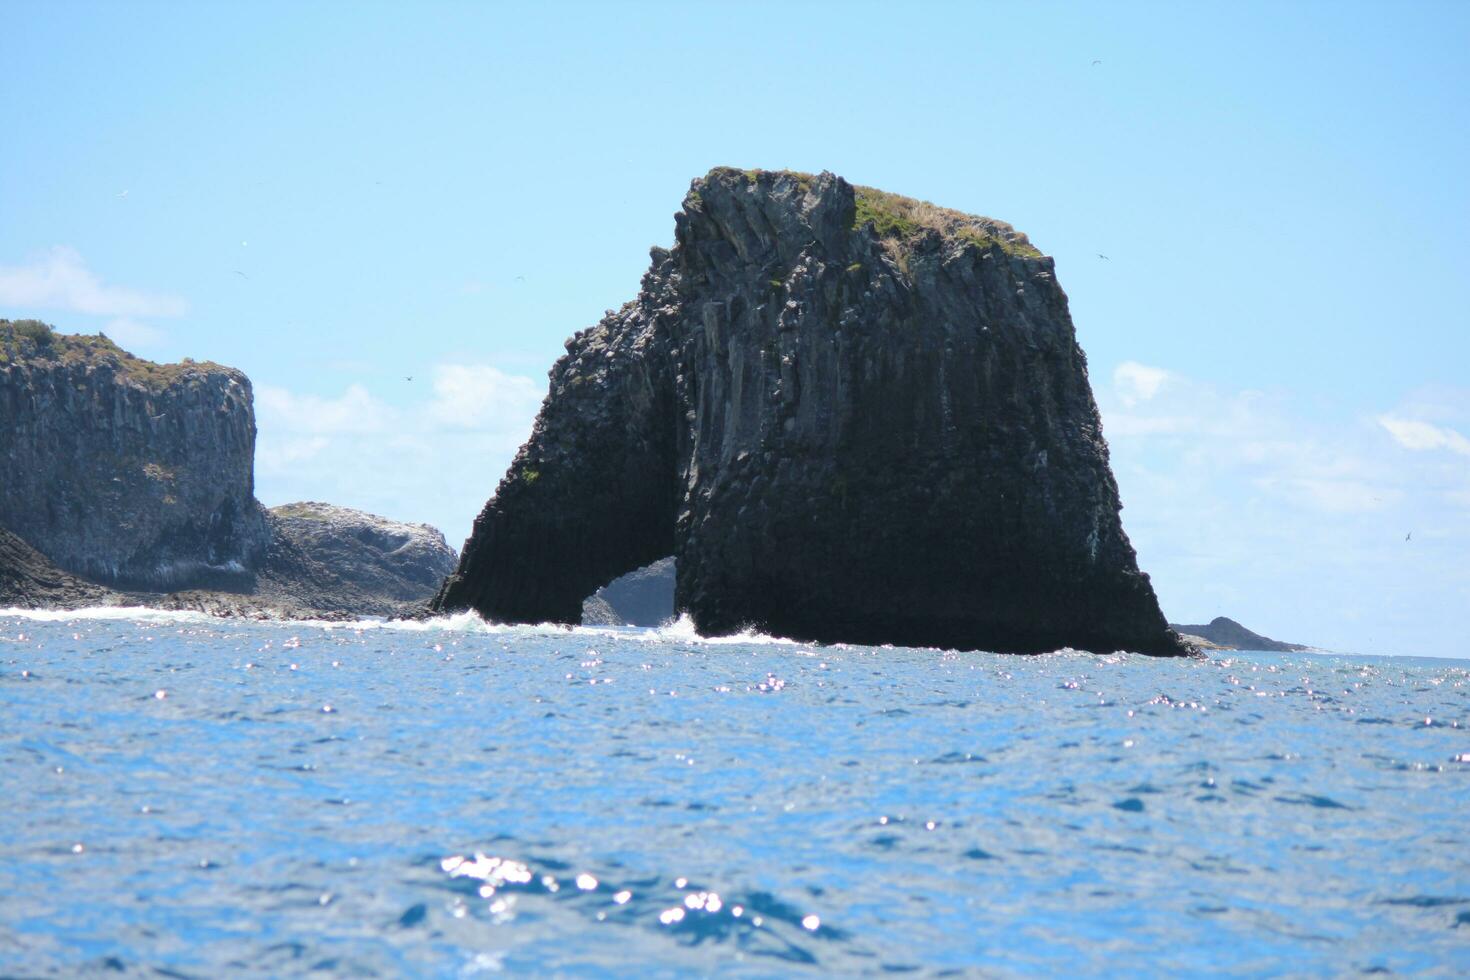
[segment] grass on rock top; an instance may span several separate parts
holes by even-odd
[[[1008,255],[1039,259],[1042,255],[1023,235],[1005,224],[870,187],[855,185],[854,229],[871,223],[878,238],[906,241],[928,230],[963,239],[981,248],[996,247]]]
[[[0,319],[0,365],[23,361],[37,361],[73,365],[110,364],[120,377],[135,381],[154,391],[165,389],[192,371],[229,370],[212,362],[197,362],[188,358],[177,364],[161,364],[139,358],[124,350],[105,335],[62,335],[45,323],[31,319],[15,321]]]
[[[982,249],[999,248],[1005,255],[1038,259],[1043,256],[1024,235],[1005,223],[938,206],[928,202],[861,185],[853,185],[855,206],[851,229],[855,231],[871,223],[878,238],[904,244],[928,230],[969,242]],[[789,170],[742,169],[722,166],[713,168],[704,179],[740,180],[752,186],[785,178],[795,180],[801,191],[808,192],[815,178],[812,174]],[[692,190],[685,202],[697,207],[702,203],[698,190]]]

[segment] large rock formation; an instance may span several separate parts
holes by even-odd
[[[250,382],[241,372],[209,363],[156,364],[133,357],[106,338],[58,335],[37,321],[0,321],[0,464],[0,522],[68,572],[120,588],[163,590],[189,585],[233,587],[243,582],[270,542],[265,516],[253,495],[254,426]]]
[[[471,607],[502,621],[578,621],[584,596],[616,576],[670,554],[677,555],[676,603],[708,634],[749,626],[802,639],[1031,651],[1072,647],[1175,655],[1184,649],[1167,626],[1119,522],[1120,505],[1086,371],[1052,262],[1008,225],[849,184],[836,176],[718,169],[694,183],[676,219],[676,246],[655,250],[638,298],[568,341],[531,436],[477,521],[458,568],[435,600],[439,609]]]
[[[250,382],[237,370],[201,363],[157,364],[135,358],[102,336],[62,336],[38,321],[0,321],[0,567],[0,606],[51,607],[134,604],[238,615],[304,617],[406,616],[421,613],[456,559],[438,531],[325,504],[291,504],[268,514],[253,496],[254,417]]]

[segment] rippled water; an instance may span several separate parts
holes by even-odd
[[[761,638],[706,643],[679,626],[656,632],[493,628],[465,618],[401,629],[258,624],[156,614],[143,618],[0,618],[0,973],[164,972],[171,977],[303,973],[468,976],[491,972],[728,972],[1201,973],[1465,972],[1470,969],[1470,673],[1456,661],[1244,653],[1187,662],[1060,653],[1034,658],[785,643]]]

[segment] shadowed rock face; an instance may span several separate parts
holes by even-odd
[[[532,435],[480,516],[458,567],[435,600],[439,609],[473,608],[501,621],[578,621],[582,598],[612,578],[669,554],[677,555],[676,602],[705,634],[751,627],[803,639],[1030,652],[1062,647],[1180,654],[1118,519],[1120,507],[1085,366],[1052,264],[1009,226],[850,185],[838,177],[719,169],[694,183],[676,220],[676,248],[655,251],[639,297],[569,341]]]

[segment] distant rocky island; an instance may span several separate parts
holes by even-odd
[[[1201,625],[1170,624],[1172,629],[1183,636],[1186,641],[1195,643],[1201,647],[1230,650],[1250,650],[1280,652],[1300,652],[1314,649],[1308,646],[1274,640],[1253,632],[1231,619],[1224,617],[1217,617],[1209,623]]]
[[[706,635],[752,627],[798,639],[1032,652],[1064,647],[1175,656],[1187,648],[1168,626],[1120,523],[1118,494],[1080,348],[1052,262],[1007,224],[849,183],[834,175],[718,168],[693,183],[676,217],[673,249],[654,248],[638,297],[568,340],[532,434],[476,521],[457,568],[435,599],[436,610],[472,609],[503,622],[580,622],[586,597],[618,576],[675,556],[675,602]]]
[[[671,556],[619,577],[584,600],[581,619],[582,625],[624,625],[646,627],[657,627],[674,618],[676,614],[674,599],[675,583],[675,562]]]
[[[421,611],[457,558],[437,530],[319,503],[299,503],[268,510],[254,498],[253,468],[255,433],[251,382],[237,370],[206,362],[158,364],[134,357],[103,336],[62,335],[38,320],[0,321],[0,457],[6,476],[0,483],[0,606],[69,608],[102,604],[135,604],[227,614],[314,618],[410,615]]]

